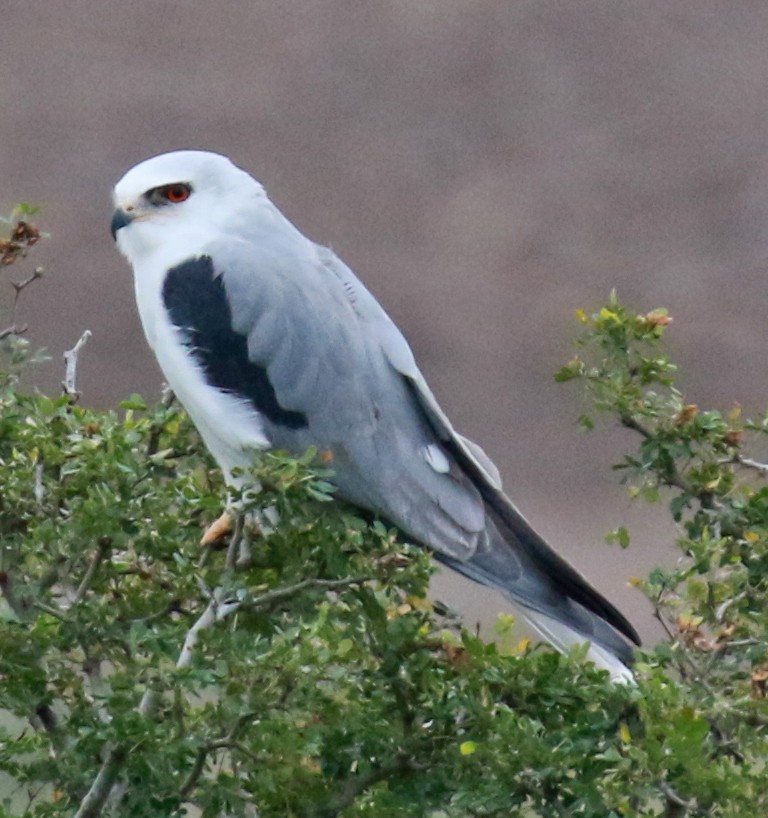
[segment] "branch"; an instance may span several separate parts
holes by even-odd
[[[685,800],[675,792],[667,782],[663,780],[659,782],[659,787],[666,800],[666,805],[664,813],[664,818],[674,818],[685,815],[689,809],[694,805],[690,802]]]
[[[15,316],[15,310],[21,294],[23,290],[35,281],[43,277],[44,272],[42,267],[37,267],[29,277],[17,282],[11,282],[15,292],[14,299],[14,318]]]
[[[86,795],[81,802],[80,807],[73,818],[96,818],[100,815],[112,788],[127,757],[129,749],[125,746],[113,748],[108,754],[94,782]]]
[[[41,461],[35,465],[34,476],[34,487],[33,491],[36,503],[40,506],[43,502],[45,495],[45,491],[43,481],[44,467],[44,463]]]
[[[220,749],[229,749],[238,747],[237,740],[239,733],[247,723],[259,714],[252,711],[242,715],[237,719],[227,735],[219,739],[207,741],[200,747],[191,771],[180,788],[179,792],[182,798],[186,798],[195,788],[204,770],[206,759],[210,753]]]
[[[768,464],[765,464],[748,457],[738,454],[734,454],[736,455],[723,462],[736,464],[756,471],[763,477],[768,475]]]
[[[711,492],[704,490],[697,490],[681,475],[674,463],[672,463],[666,473],[662,475],[663,482],[669,486],[677,488],[698,500],[702,508],[708,510],[722,510],[722,505],[716,501]],[[621,413],[619,417],[621,423],[624,427],[637,432],[646,440],[650,440],[654,436],[649,430],[630,415]]]
[[[673,464],[668,473],[663,476],[664,482],[700,499],[699,495],[688,482],[684,480],[677,470],[676,466]],[[637,432],[646,440],[650,440],[653,436],[649,430],[630,415],[620,414],[620,421],[624,427]]]
[[[286,600],[309,588],[322,588],[328,590],[334,590],[350,587],[371,581],[372,577],[361,577],[357,578],[346,578],[337,580],[309,579],[303,580],[293,585],[275,589],[250,599],[246,597],[241,599],[222,599],[222,588],[214,589],[211,600],[205,610],[187,633],[176,666],[178,670],[190,664],[193,652],[201,632],[240,610],[254,610],[264,608]]]
[[[177,670],[186,667],[191,663],[194,651],[202,632],[228,617],[242,608],[255,609],[269,606],[289,598],[308,588],[322,588],[333,590],[369,582],[372,577],[361,577],[336,580],[307,579],[293,585],[267,592],[251,599],[223,599],[223,588],[215,589],[207,606],[187,633],[176,663]],[[95,818],[100,815],[107,801],[128,756],[128,746],[118,745],[109,751],[96,778],[73,818]],[[154,716],[158,708],[160,696],[157,688],[147,687],[138,707],[138,713],[148,719]]]
[[[57,715],[48,703],[42,702],[35,707],[34,716],[30,717],[30,722],[38,731],[41,727],[46,733],[50,741],[50,752],[56,758],[64,748],[66,741],[59,728],[59,721]]]
[[[15,292],[13,301],[11,319],[11,325],[0,332],[0,341],[10,336],[14,335],[18,336],[24,334],[28,329],[28,324],[17,324],[17,309],[20,296],[24,289],[37,280],[43,277],[44,271],[42,267],[37,267],[28,278],[18,282],[11,282]],[[13,262],[17,256],[7,256],[7,250],[3,256],[1,264],[8,264]]]
[[[392,775],[411,769],[412,765],[408,756],[401,754],[390,762],[360,775],[347,779],[340,793],[330,799],[327,804],[306,814],[311,818],[336,818],[355,802],[357,798],[374,785]]]
[[[95,780],[82,802],[74,818],[95,818],[100,815],[110,795],[128,755],[128,746],[119,745],[110,749]],[[187,667],[191,661],[193,651],[201,632],[227,616],[239,607],[240,602],[220,605],[215,594],[206,608],[187,633],[178,659],[175,668]],[[156,713],[160,698],[157,688],[147,687],[138,706],[138,713],[148,719]]]
[[[185,637],[179,657],[176,663],[176,668],[180,669],[189,666],[195,648],[203,630],[211,627],[239,610],[242,602],[238,600],[220,600],[222,589],[216,588],[207,607],[190,629]],[[149,704],[147,697],[152,691],[148,690],[145,694],[138,711],[146,716],[151,714],[148,710]]]
[[[36,601],[31,604],[34,608],[62,622],[69,622],[66,612],[53,605],[51,605],[38,601]]]
[[[78,588],[72,601],[72,606],[79,604],[85,596],[98,568],[101,564],[109,552],[111,547],[111,541],[107,538],[100,538],[97,551],[92,556],[85,574]]]
[[[19,326],[14,323],[0,332],[0,340],[3,340],[8,337],[14,335],[18,336],[24,334],[28,329],[28,325],[24,324]]]
[[[238,567],[240,554],[244,546],[248,549],[246,542],[247,535],[246,530],[246,513],[241,511],[235,517],[234,529],[231,536],[225,559],[225,565],[228,570],[234,570]]]
[[[64,393],[76,401],[79,396],[76,386],[76,372],[79,353],[92,334],[91,330],[85,330],[73,348],[64,352],[64,357],[66,364],[66,368],[65,379],[62,385]]]
[[[52,753],[56,755],[63,747],[63,739],[59,729],[59,721],[57,715],[49,704],[42,699],[35,705],[32,713],[29,717],[31,725],[38,731],[42,728],[47,734],[50,740]],[[13,581],[11,575],[3,570],[0,574],[0,594],[19,621],[23,621],[27,614],[28,603],[24,600],[19,600],[14,593]],[[46,679],[46,688],[48,678],[45,666],[39,662],[35,662],[36,667],[42,672]],[[55,616],[61,616],[60,611],[45,611]],[[32,603],[32,607],[38,608],[41,603],[36,601]]]
[[[249,600],[244,600],[241,604],[246,609],[256,609],[270,606],[288,599],[309,588],[322,588],[328,590],[334,590],[356,586],[372,581],[375,577],[369,576],[354,578],[346,578],[335,580],[307,579],[292,585],[270,591]]]

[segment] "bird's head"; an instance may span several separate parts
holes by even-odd
[[[172,238],[189,245],[205,240],[210,230],[237,230],[239,221],[246,218],[258,201],[268,201],[260,184],[224,156],[204,151],[177,151],[156,156],[140,163],[127,172],[114,188],[113,200],[115,208],[111,225],[112,234],[123,254],[132,262],[166,244]]]

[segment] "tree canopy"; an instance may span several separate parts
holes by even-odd
[[[616,466],[638,499],[665,504],[680,527],[678,565],[637,580],[669,637],[637,653],[637,685],[618,685],[584,662],[584,649],[565,656],[516,636],[508,616],[500,620],[498,642],[487,644],[426,595],[432,566],[429,557],[386,526],[334,501],[330,475],[311,468],[312,453],[299,460],[271,452],[253,464],[262,493],[241,498],[248,514],[263,521],[260,534],[243,516],[222,550],[200,548],[200,533],[223,509],[225,486],[182,410],[170,398],[152,406],[136,395],[106,413],[79,404],[73,377],[63,395],[47,396],[21,387],[20,375],[35,358],[15,314],[19,292],[40,272],[12,279],[39,234],[25,209],[12,215],[1,248],[12,302],[0,378],[0,797],[4,816],[259,816],[263,818],[538,816],[747,816],[768,812],[768,490],[759,481],[768,469],[748,454],[768,432],[768,419],[698,409],[681,396],[662,340],[670,318],[661,310],[637,315],[615,299],[591,315],[578,311],[583,330],[577,355],[557,377],[585,384],[595,409],[580,424],[592,430],[598,413],[637,432],[638,446]],[[630,533],[621,527],[608,537],[619,547],[629,547]],[[275,507],[280,523],[270,526],[261,511]]]

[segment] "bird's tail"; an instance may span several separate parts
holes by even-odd
[[[590,643],[589,658],[598,666],[608,670],[616,680],[631,681],[632,650],[626,639],[640,645],[639,636],[627,619],[541,538],[504,494],[483,479],[475,482],[481,492],[486,506],[488,522],[482,542],[473,556],[466,562],[438,555],[443,562],[474,581],[499,590],[520,610],[526,620],[542,637],[565,653],[575,644]]]

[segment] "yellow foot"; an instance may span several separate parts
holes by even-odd
[[[212,546],[220,542],[233,531],[233,518],[229,511],[225,510],[218,519],[207,528],[203,534],[200,543],[203,546]]]

